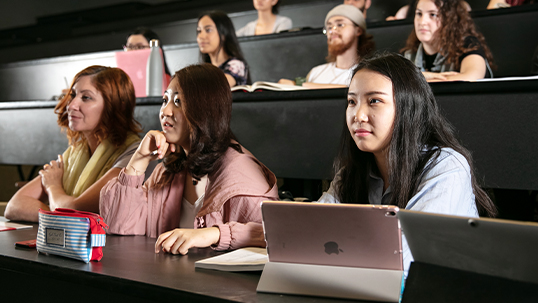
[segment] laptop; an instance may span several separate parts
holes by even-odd
[[[265,201],[261,204],[264,229],[269,261],[276,262],[339,266],[399,270],[403,270],[400,229],[397,217],[398,208],[393,206],[377,205],[304,203],[296,202],[269,202]]]
[[[147,63],[151,50],[152,49],[140,49],[142,50],[126,51],[120,51],[115,53],[115,56],[117,67],[121,69],[130,76],[135,90],[135,97],[147,97],[146,88],[146,73]],[[163,94],[168,86],[170,79],[170,77],[164,73],[164,67],[163,70]]]
[[[405,235],[415,261],[471,272],[526,282],[538,283],[538,223],[482,218],[471,218],[402,210],[397,213]]]

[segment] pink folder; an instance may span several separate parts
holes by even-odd
[[[128,74],[134,86],[136,97],[146,97],[146,68],[148,59],[151,49],[141,49],[143,50],[127,51],[120,51],[115,53],[115,55],[117,66]],[[162,94],[167,88],[169,83],[170,77],[164,73],[164,65],[163,67],[163,85]]]

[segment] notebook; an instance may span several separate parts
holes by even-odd
[[[494,219],[462,217],[401,210],[398,214],[405,235],[415,261],[482,274],[526,282],[538,283],[538,223]]]
[[[151,49],[140,49],[142,50],[126,51],[120,51],[115,53],[117,67],[123,70],[130,77],[134,87],[136,97],[147,97],[146,88],[146,71],[148,58],[151,51]],[[170,77],[164,73],[164,66],[163,69],[163,94],[169,83]]]
[[[348,204],[328,204],[289,202],[269,202],[265,201],[261,204],[264,229],[269,261],[276,262],[353,267],[398,270],[403,270],[400,229],[397,217],[398,208],[393,206]]]

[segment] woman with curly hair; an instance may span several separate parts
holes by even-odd
[[[232,98],[229,85],[223,72],[211,64],[189,66],[176,72],[163,97],[163,103],[159,114],[162,130],[148,132],[126,168],[101,191],[100,208],[101,214],[109,226],[108,232],[125,235],[145,235],[149,237],[159,237],[155,246],[155,252],[161,251],[177,254],[186,254],[191,247],[212,247],[218,250],[229,250],[247,246],[265,247],[260,206],[261,201],[278,199],[276,179],[273,173],[238,143],[230,128]],[[162,163],[157,166],[148,180],[143,184],[145,171],[150,161],[163,159]]]
[[[76,75],[66,96],[56,105],[55,112],[58,116],[58,125],[67,131],[69,146],[66,151],[48,164],[39,172],[39,176],[24,186],[12,197],[7,206],[5,215],[8,219],[38,222],[38,209],[53,210],[58,207],[75,209],[95,212],[99,212],[99,194],[101,189],[108,181],[117,176],[122,168],[126,166],[140,141],[138,134],[141,130],[140,124],[133,118],[136,101],[133,84],[127,74],[120,69],[101,66],[89,66]]]
[[[463,0],[419,0],[416,5],[414,21],[414,29],[409,36],[405,47],[402,51],[406,57],[415,63],[421,70],[428,81],[445,81],[464,80],[469,81],[493,76],[491,69],[493,62],[493,57],[482,34],[477,31]]]

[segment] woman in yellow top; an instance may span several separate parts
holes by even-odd
[[[62,129],[66,129],[69,146],[63,154],[43,167],[38,176],[23,187],[10,199],[5,211],[5,217],[12,220],[32,221],[38,222],[38,209],[53,210],[58,207],[99,212],[99,196],[101,188],[110,180],[118,175],[121,169],[126,166],[140,142],[138,134],[141,130],[140,124],[134,119],[134,110],[136,101],[133,84],[128,76],[120,69],[101,66],[90,66],[76,75],[67,95],[56,105],[55,112],[58,116],[58,124]]]

